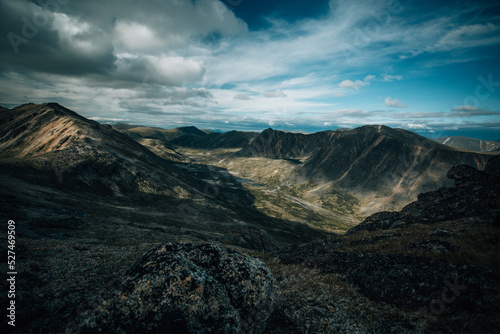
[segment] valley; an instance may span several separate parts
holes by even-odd
[[[204,150],[180,147],[176,149],[193,162],[225,168],[255,197],[255,206],[260,212],[276,218],[295,221],[332,232],[343,233],[360,222],[362,218],[358,215],[359,201],[354,197],[336,190],[332,183],[323,183],[311,181],[299,174],[303,161],[297,160],[256,157],[249,158],[233,156],[240,148]]]
[[[453,164],[467,163],[481,169],[492,153],[476,153],[443,145],[408,131],[380,126],[367,126],[351,130],[327,131],[308,135],[288,133],[267,129],[259,135],[233,131],[223,134],[205,134],[200,130],[196,136],[190,128],[187,134],[178,133],[179,137],[172,139],[176,149],[187,161],[224,168],[237,178],[245,180],[241,184],[254,195],[256,208],[264,214],[277,218],[295,221],[335,233],[343,233],[357,224],[370,214],[385,210],[397,210],[414,200],[420,192],[452,184],[443,176]],[[137,131],[120,130],[161,155],[157,146],[148,146],[144,140],[162,140],[160,136],[152,134],[141,127],[142,137],[137,140]],[[217,143],[208,137],[217,137]],[[163,155],[168,158],[169,148]]]

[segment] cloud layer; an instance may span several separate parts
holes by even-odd
[[[500,110],[500,71],[498,67],[500,40],[500,18],[493,4],[486,1],[441,3],[390,0],[323,1],[295,10],[284,1],[224,2],[217,0],[148,0],[139,2],[130,0],[46,1],[0,0],[0,12],[5,13],[1,22],[0,57],[0,100],[6,107],[28,102],[58,101],[89,117],[104,119],[125,119],[130,122],[151,125],[172,126],[193,124],[201,127],[229,129],[234,128],[259,130],[269,125],[298,130],[317,130],[375,123],[418,130],[473,129],[483,126],[500,130],[500,124],[496,110]]]

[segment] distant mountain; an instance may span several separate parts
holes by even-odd
[[[166,226],[181,226],[187,229],[179,234],[196,232],[199,238],[217,239],[224,235],[226,242],[257,249],[270,249],[284,243],[299,242],[306,235],[319,237],[322,233],[302,225],[274,220],[258,212],[253,205],[254,197],[223,169],[193,164],[184,164],[163,159],[126,135],[115,130],[110,126],[91,121],[55,103],[28,104],[0,113],[0,213],[27,220],[37,221],[43,216],[43,225],[48,221],[57,221],[63,208],[67,212],[85,212],[80,215],[162,229]],[[223,232],[236,227],[231,236]],[[99,219],[88,219],[86,223],[93,224]],[[196,132],[194,128],[185,128],[181,130]],[[126,231],[128,224],[121,224],[121,229]],[[155,130],[158,135],[162,130]]]
[[[227,148],[237,148],[246,146],[259,134],[255,132],[233,131],[222,133],[210,130],[200,130],[193,126],[184,127],[169,129],[154,128],[142,126],[123,124],[117,124],[112,127],[125,134],[151,149],[156,153],[161,155],[163,150],[162,146],[166,147],[166,152],[175,151],[175,146],[204,149]],[[153,141],[144,139],[152,139]]]
[[[119,131],[126,134],[134,139],[140,138],[144,138],[157,139],[169,141],[185,135],[206,136],[207,134],[201,130],[193,126],[173,128],[174,129],[166,129],[151,127],[137,126],[135,125],[121,124],[120,123],[112,126]]]
[[[453,136],[451,137],[445,137],[433,139],[435,141],[442,144],[459,148],[466,150],[478,152],[492,152],[500,150],[500,142],[496,141],[491,141],[483,140],[461,136]]]
[[[209,130],[200,130],[194,126],[186,127],[182,127],[171,129],[166,129],[138,126],[123,124],[117,124],[112,127],[136,140],[151,149],[156,153],[161,155],[162,150],[161,146],[166,146],[167,152],[175,150],[175,145],[185,147],[203,149],[230,148],[240,148],[249,144],[259,134],[252,132],[232,131],[224,133],[217,132]],[[144,140],[145,139],[153,139],[153,142]],[[162,141],[161,144],[158,140]]]
[[[477,153],[467,152],[440,144],[407,130],[395,129],[379,125],[371,125],[350,130],[321,132],[308,135],[286,133],[269,129],[264,131],[248,145],[235,155],[242,156],[251,156],[272,158],[301,159],[302,163],[300,171],[308,179],[320,182],[331,182],[339,189],[344,190],[360,199],[365,214],[385,209],[397,209],[415,199],[418,193],[439,186],[444,186],[449,182],[443,176],[449,168],[456,164],[467,164],[479,169],[483,168],[489,156]]]
[[[258,136],[258,133],[252,132],[231,131],[224,133],[215,133],[217,132],[210,133],[205,136],[200,136],[192,134],[187,134],[174,139],[170,141],[173,144],[184,147],[208,149],[223,148],[235,148],[244,147],[249,144],[252,140]]]
[[[259,134],[250,144],[249,144],[240,151],[235,154],[238,156],[257,156],[273,158],[291,158],[296,159],[308,157],[321,149],[321,144],[326,142],[333,133],[333,131],[328,131],[311,134],[303,134],[278,131],[269,128]]]

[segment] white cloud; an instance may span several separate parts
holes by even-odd
[[[139,9],[133,0],[123,0],[114,6],[123,7],[118,10],[115,8],[113,13],[92,13],[96,15],[108,15],[119,16],[113,30],[114,38],[127,50],[157,52],[170,51],[175,48],[189,46],[192,37],[205,37],[215,33],[226,35],[242,34],[247,32],[247,26],[245,22],[237,17],[221,1],[213,0],[184,1],[172,0],[156,1],[152,3],[146,2]]]
[[[389,82],[395,81],[396,80],[398,81],[403,79],[404,78],[400,75],[394,75],[384,74],[383,76],[383,80]]]
[[[62,13],[49,13],[53,19],[52,26],[57,31],[59,47],[66,52],[72,52],[92,58],[97,58],[98,56],[109,52],[110,44],[108,39],[109,35],[105,32],[94,27],[84,21]],[[42,15],[49,15],[47,11]]]
[[[434,130],[429,126],[425,124],[421,123],[406,123],[401,125],[403,126],[401,127],[406,128],[412,130],[423,130],[427,132],[434,132]]]
[[[203,63],[197,60],[181,57],[167,57],[145,56],[145,57],[152,66],[152,72],[148,74],[153,76],[157,75],[158,82],[161,84],[176,85],[181,85],[187,82],[195,82],[201,80],[201,79],[205,73],[205,67]]]
[[[333,124],[330,122],[324,122],[324,124],[322,125],[326,126],[330,126]]]
[[[241,100],[249,100],[253,99],[249,96],[245,94],[241,93],[242,94],[239,94],[235,96],[234,95],[234,99]]]
[[[449,117],[466,117],[487,116],[496,116],[500,115],[500,111],[494,111],[481,108],[472,106],[473,105],[460,105],[462,106],[458,106],[451,109],[453,112],[449,114],[448,113]]]
[[[436,49],[445,49],[463,47],[481,46],[495,44],[499,42],[500,40],[499,34],[500,26],[490,23],[482,24],[464,25],[452,30],[443,37],[436,45]]]
[[[400,108],[404,108],[407,106],[395,98],[392,100],[391,101],[391,97],[386,97],[384,101],[385,101],[386,106],[391,107]]]
[[[459,106],[452,108],[452,111],[473,111],[471,112],[478,111],[482,111],[482,109],[477,107],[475,107],[471,105],[461,105],[463,106]]]
[[[411,58],[416,57],[421,54],[422,54],[426,51],[422,50],[412,50],[407,53],[408,54],[400,55],[399,54],[399,59],[402,60]]]
[[[288,96],[280,89],[278,89],[276,90],[271,92],[267,92],[263,93],[264,98],[265,97],[272,98],[284,98]]]
[[[148,51],[156,49],[163,45],[163,41],[159,38],[155,32],[151,30],[148,26],[133,22],[118,22],[115,27],[114,31],[115,39],[123,44],[127,50],[131,50]]]
[[[358,89],[361,87],[366,86],[370,84],[369,81],[373,80],[376,77],[373,75],[369,75],[365,77],[363,81],[361,80],[357,80],[353,81],[348,79],[347,80],[343,80],[339,85],[339,87],[343,88],[347,88]]]
[[[333,94],[333,97],[338,98],[345,97],[346,95],[347,94],[340,93],[337,93]]]
[[[360,80],[353,81],[348,79],[347,80],[343,80],[339,85],[339,87],[346,88],[359,89],[359,87],[364,86],[367,84]]]
[[[53,17],[52,25],[58,32],[59,37],[65,39],[69,40],[74,38],[78,35],[89,31],[91,26],[88,23],[80,21],[73,17],[71,17],[63,13],[52,13]]]

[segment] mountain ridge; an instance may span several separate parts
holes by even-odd
[[[254,156],[260,156],[272,158],[283,158],[302,159],[308,157],[319,149],[316,141],[324,142],[329,136],[333,135],[333,131],[326,131],[309,134],[294,133],[275,130],[268,128],[260,133],[255,139],[240,151],[234,154],[237,156],[245,156],[249,157]]]
[[[261,157],[276,159],[300,159],[300,173],[308,178],[325,182],[331,182],[340,189],[361,198],[364,206],[372,208],[363,211],[368,214],[387,208],[399,208],[416,198],[417,194],[433,187],[436,183],[445,186],[448,182],[443,176],[450,167],[456,164],[468,164],[481,170],[490,156],[478,153],[468,152],[441,144],[407,130],[395,129],[382,125],[369,125],[346,131],[327,131],[307,135],[287,133],[270,129],[265,130],[248,145],[234,156]]]
[[[191,134],[186,134],[169,141],[174,145],[191,148],[204,149],[238,148],[243,147],[247,145],[259,135],[253,132],[249,132],[232,130],[224,133],[220,133],[214,132],[210,133],[205,136],[199,136]]]
[[[157,127],[150,127],[138,125],[131,125],[120,123],[113,125],[113,128],[129,136],[134,139],[143,138],[158,139],[166,141],[170,141],[175,139],[184,135],[194,135],[202,137],[207,135],[206,133],[194,126],[181,127],[170,129],[165,129]]]
[[[462,136],[450,136],[448,137],[444,137],[433,139],[435,141],[447,145],[471,151],[480,152],[492,152],[500,150],[500,142],[496,141],[487,140],[483,140]]]

